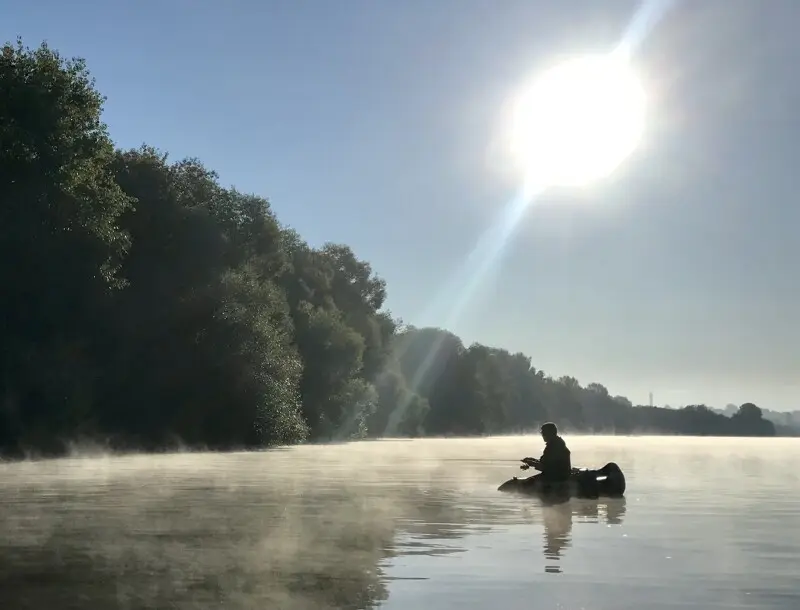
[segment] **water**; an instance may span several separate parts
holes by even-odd
[[[800,488],[794,468],[800,456],[800,443],[794,440],[568,437],[576,465],[598,466],[613,459],[627,472],[628,492],[624,501],[577,502],[546,508],[540,501],[498,494],[496,485],[518,472],[516,458],[539,454],[541,439],[516,437],[473,440],[382,441],[320,447],[303,447],[253,454],[99,457],[0,465],[0,608],[282,608],[445,608],[559,609],[778,608],[794,610],[800,606]]]

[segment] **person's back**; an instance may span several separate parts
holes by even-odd
[[[537,468],[541,473],[541,478],[549,482],[560,482],[568,480],[571,474],[572,469],[571,464],[571,454],[563,438],[558,435],[557,427],[552,423],[549,422],[541,426],[541,433],[546,445]]]
[[[547,441],[542,455],[539,461],[542,478],[552,482],[565,481],[569,479],[572,470],[571,463],[571,453],[562,437],[556,435]]]

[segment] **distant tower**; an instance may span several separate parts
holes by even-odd
[[[653,407],[653,394],[651,391],[649,394],[649,406],[652,407]]]

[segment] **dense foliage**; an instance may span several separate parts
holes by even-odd
[[[221,187],[216,175],[194,158],[173,163],[152,147],[116,151],[101,119],[103,101],[81,60],[66,60],[45,45],[31,50],[19,43],[3,47],[0,59],[0,281],[0,449],[9,454],[23,451],[60,452],[71,439],[100,439],[118,447],[159,448],[182,444],[214,448],[253,447],[279,443],[385,435],[480,434],[530,430],[548,418],[575,430],[770,435],[775,428],[749,403],[730,418],[699,405],[679,410],[636,407],[597,384],[581,387],[573,377],[551,378],[531,366],[529,357],[479,345],[464,346],[455,335],[435,329],[400,328],[384,307],[386,284],[344,244],[312,248],[293,230],[281,226],[265,199]]]

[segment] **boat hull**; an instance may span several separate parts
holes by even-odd
[[[626,485],[624,474],[617,464],[612,462],[597,470],[591,470],[587,469],[574,471],[569,480],[565,482],[555,483],[546,483],[536,476],[524,478],[515,477],[500,485],[499,491],[526,495],[541,496],[573,497],[580,498],[620,497],[624,496]]]

